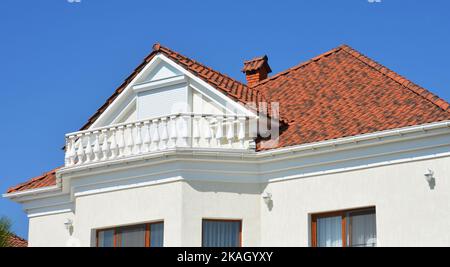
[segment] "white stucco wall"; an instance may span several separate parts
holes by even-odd
[[[242,244],[246,246],[259,246],[259,240],[260,186],[253,184],[194,182],[178,181],[137,188],[83,196],[76,198],[76,215],[74,219],[74,231],[71,237],[63,226],[67,218],[72,218],[71,214],[66,213],[39,217],[30,219],[30,246],[65,246],[69,239],[79,240],[81,246],[91,246],[95,244],[95,230],[117,226],[121,226],[160,221],[164,221],[164,246],[201,246],[202,219],[237,219],[242,220],[243,224]]]
[[[243,246],[310,246],[310,214],[324,212],[372,206],[376,208],[378,246],[450,246],[450,174],[450,157],[440,158],[378,167],[271,183],[255,184],[196,181],[178,181],[104,193],[93,194],[77,197],[75,201],[76,212],[42,216],[30,218],[29,238],[30,246],[64,246],[77,243],[72,240],[78,240],[81,246],[90,246],[95,244],[95,229],[157,221],[164,220],[164,246],[201,246],[201,219],[240,219],[243,223]],[[423,175],[428,168],[433,169],[436,177],[436,186],[431,190]],[[272,193],[273,205],[270,211],[261,198],[263,191]],[[63,223],[69,218],[74,218],[74,233],[70,237]]]
[[[80,239],[82,246],[91,246],[95,244],[95,230],[98,229],[159,221],[164,221],[164,246],[181,246],[179,235],[182,223],[181,211],[182,205],[182,186],[181,182],[175,182],[126,190],[122,190],[100,194],[89,195],[76,198],[76,218],[74,222],[75,236]]]
[[[379,246],[450,246],[450,185],[450,157],[444,158],[399,164],[299,179],[269,184],[265,190],[273,194],[273,207],[271,211],[265,206],[261,206],[261,246],[310,246],[310,214],[371,206],[376,206],[377,241]],[[436,186],[432,191],[425,179],[424,174],[428,168],[434,170],[436,175]]]
[[[42,216],[33,217],[29,219],[29,224],[28,245],[31,247],[63,247],[70,246],[71,237],[64,224],[68,219],[73,219],[75,215],[71,212],[62,213]]]
[[[310,214],[376,206],[377,242],[378,246],[450,246],[450,160],[450,130],[446,128],[409,135],[396,135],[385,139],[354,144],[305,151],[297,154],[289,152],[284,155],[260,154],[246,157],[239,153],[234,156],[222,157],[215,153],[206,155],[196,154],[191,151],[163,155],[94,168],[90,167],[61,174],[65,192],[50,192],[37,199],[32,195],[21,199],[25,209],[31,217],[29,238],[30,246],[61,246],[72,245],[91,246],[95,244],[95,230],[164,220],[164,246],[201,246],[201,219],[242,219],[242,241],[244,246],[310,246]],[[424,176],[428,169],[433,170],[436,181],[435,187],[431,189]],[[63,225],[67,219],[74,219],[74,231],[71,237]],[[269,209],[261,197],[267,192],[272,194],[273,206]],[[71,208],[74,213],[64,211]]]
[[[201,246],[202,242],[202,219],[242,220],[242,246],[258,246],[260,243],[260,205],[262,201],[260,197],[260,188],[259,184],[199,182],[184,182],[183,197],[183,220],[181,237],[183,246]]]

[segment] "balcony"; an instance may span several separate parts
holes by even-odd
[[[66,134],[66,141],[65,166],[67,167],[113,160],[180,148],[203,149],[254,149],[254,139],[250,125],[256,119],[247,116],[225,115],[211,115],[186,113],[160,117],[133,122],[119,124]]]

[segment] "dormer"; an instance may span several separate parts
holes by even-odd
[[[255,112],[245,107],[241,98],[248,98],[244,91],[248,94],[251,90],[244,85],[224,75],[157,44],[153,51],[125,82],[80,131],[66,135],[66,167],[123,159],[158,152],[181,149],[222,149],[244,150],[253,149],[254,137],[250,136],[249,120],[256,117]]]

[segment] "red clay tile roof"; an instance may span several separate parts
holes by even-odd
[[[9,238],[8,245],[10,247],[28,247],[28,241],[20,237],[13,234],[11,234]]]
[[[22,191],[44,187],[46,187],[56,185],[56,176],[55,174],[57,170],[62,167],[59,167],[52,170],[41,175],[31,179],[26,182],[10,188],[7,191],[7,193],[12,193]]]
[[[265,54],[265,56],[255,58],[244,62],[244,66],[242,70],[242,72],[250,72],[258,70],[263,67],[266,67],[267,69],[267,73],[271,73],[272,71],[269,66],[267,60],[268,62],[268,58]]]
[[[262,81],[253,87],[263,93],[266,98],[279,103],[280,113],[291,121],[288,128],[280,134],[280,141],[277,147],[284,147],[333,139],[386,130],[446,120],[450,120],[450,110],[447,102],[349,47],[344,45],[330,51],[315,58]]]
[[[251,88],[229,77],[156,43],[153,51],[89,120],[81,129],[88,128],[129,83],[157,53],[161,52],[191,72],[241,103],[258,102],[266,99],[270,102],[279,102],[280,116],[287,123],[280,134],[279,143],[276,148],[284,147],[333,139],[427,123],[450,120],[450,105],[444,100],[347,46],[341,46],[301,64],[261,81]],[[9,189],[8,193],[48,186],[56,184],[55,169],[30,181]],[[257,150],[263,150],[261,143],[257,141]]]

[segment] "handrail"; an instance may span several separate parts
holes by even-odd
[[[90,132],[99,131],[106,129],[115,128],[122,126],[126,126],[130,124],[142,123],[148,121],[156,120],[160,120],[162,118],[176,117],[185,116],[189,116],[193,117],[195,116],[208,117],[221,116],[226,118],[231,117],[244,118],[244,117],[248,119],[256,119],[259,117],[257,116],[238,115],[234,114],[220,114],[204,113],[202,114],[196,113],[190,112],[192,113],[172,113],[172,114],[155,117],[138,120],[130,122],[126,122],[122,123],[114,124],[109,125],[96,128],[88,129],[80,131],[72,132],[65,134],[66,138],[67,137],[74,135],[82,134]]]

